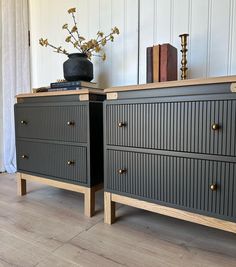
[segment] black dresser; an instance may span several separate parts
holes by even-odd
[[[19,174],[18,183],[18,192],[20,196],[26,194],[26,180],[36,181],[57,187],[83,193],[85,197],[85,215],[92,216],[94,212],[95,199],[95,192],[102,188],[103,178],[103,105],[104,95],[103,90],[95,89],[82,89],[75,91],[53,92],[18,95],[15,107],[15,119],[17,162],[17,169]]]
[[[105,222],[111,224],[115,218],[115,202],[141,208],[162,214],[236,233],[236,92],[236,76],[200,80],[191,80],[123,87],[118,87],[105,90],[107,94],[107,99],[104,104],[105,178]]]

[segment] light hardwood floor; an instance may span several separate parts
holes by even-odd
[[[105,267],[122,266],[149,267],[162,266],[222,266],[236,266],[236,235],[163,216],[133,208],[120,206],[117,212],[118,219],[116,223],[111,226],[103,224],[103,193],[98,191],[97,214],[90,219],[83,215],[83,195],[34,183],[28,183],[28,195],[21,197],[16,196],[16,175],[0,174],[0,266],[35,266],[40,267],[45,266],[49,267],[88,266],[100,266]]]

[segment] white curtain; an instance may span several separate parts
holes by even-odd
[[[0,70],[1,82],[1,103],[2,101],[0,116],[2,112],[2,133],[0,134],[2,147],[2,152],[3,158],[0,164],[3,169],[0,171],[6,171],[11,173],[16,171],[15,137],[14,120],[14,105],[16,101],[15,97],[17,94],[30,91],[30,63],[29,56],[28,33],[29,28],[28,17],[28,0],[0,0],[1,6],[1,17],[0,15],[1,23],[0,25],[1,29],[1,46],[0,44],[1,52],[1,66]]]

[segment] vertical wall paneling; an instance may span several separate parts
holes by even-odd
[[[87,3],[88,9],[87,13],[88,27],[88,35],[89,39],[96,39],[97,33],[101,28],[100,25],[100,0],[88,0]],[[92,58],[92,61],[94,65],[94,82],[98,82],[97,76],[98,77],[99,75],[101,58],[100,58],[96,56]]]
[[[147,1],[143,0],[140,0],[140,41],[139,62],[140,65],[139,70],[139,82],[142,83],[146,83],[146,49],[148,46],[152,46],[154,42],[154,4],[156,0],[149,0],[147,5]]]
[[[210,54],[209,65],[208,76],[214,76],[227,75],[228,61],[229,45],[228,45],[230,38],[230,0],[224,0],[223,5],[221,0],[211,0],[212,2],[211,28],[210,49]]]
[[[130,0],[123,0],[119,1],[111,0],[112,4],[111,8],[112,16],[111,18],[112,22],[112,27],[116,26],[120,29],[121,33],[116,39],[111,47],[112,55],[112,63],[111,70],[112,84],[115,85],[137,84],[137,75],[138,53],[138,0],[128,1]]]
[[[229,67],[229,75],[231,75],[236,74],[236,24],[235,26],[236,20],[236,0],[232,0],[231,9],[232,9],[231,16],[231,48],[230,46],[231,51],[229,57],[230,62]]]
[[[124,57],[125,61],[124,68],[125,66],[124,73],[124,84],[135,84],[137,83],[138,73],[137,74],[138,68],[138,55],[139,51],[138,36],[138,0],[126,0],[125,3],[125,35],[124,42],[125,52]]]
[[[157,0],[159,1],[155,1],[155,8],[156,10],[155,15],[156,17],[154,23],[154,44],[171,42],[172,24],[172,18],[173,20],[172,13],[173,9],[172,8],[173,4],[173,0]]]
[[[205,77],[207,72],[207,65],[208,43],[208,17],[209,1],[204,0],[200,0],[196,1],[192,0],[191,22],[191,26],[189,31],[190,35],[189,39],[191,44],[188,55],[189,63],[188,65],[189,69],[189,77],[194,78]]]
[[[63,78],[62,64],[66,59],[64,55],[59,55],[39,46],[38,41],[39,37],[45,37],[57,45],[66,46],[70,52],[72,48],[65,45],[64,40],[67,34],[60,28],[65,22],[72,23],[71,17],[67,12],[68,8],[75,6],[78,10],[77,18],[80,33],[86,37],[93,37],[99,29],[107,33],[115,26],[119,27],[121,32],[115,42],[106,46],[107,61],[103,62],[97,58],[93,59],[94,64],[95,79],[101,87],[108,87],[118,85],[136,84],[138,78],[140,83],[146,83],[146,47],[161,43],[171,43],[179,49],[179,69],[181,64],[180,41],[179,34],[186,32],[190,33],[188,49],[188,78],[193,78],[228,75],[236,74],[236,0],[122,0],[118,1],[112,0],[73,0],[64,1],[50,0],[29,0],[30,6],[32,83],[33,87],[48,85],[52,81]],[[56,16],[52,15],[52,9],[54,14],[61,14]]]
[[[235,23],[236,9],[236,0],[228,0],[224,1],[216,0],[155,0],[149,1],[149,6],[145,0],[141,0],[140,16],[141,20],[140,35],[140,83],[146,83],[146,47],[158,43],[162,43],[169,42],[178,48],[179,53],[178,58],[180,68],[181,52],[180,39],[178,35],[185,32],[190,33],[188,49],[188,78],[210,77],[215,76],[232,75],[236,73],[236,27]]]
[[[172,23],[173,30],[172,45],[176,47],[179,51],[178,56],[178,69],[180,68],[181,64],[181,55],[180,51],[181,47],[180,41],[179,34],[184,33],[188,33],[189,27],[189,6],[190,0],[173,0],[173,7],[174,11]],[[189,53],[191,53],[191,47],[189,42]],[[179,70],[178,75],[179,73],[179,80],[181,74]]]
[[[108,43],[104,49],[105,52],[107,57],[107,60],[103,62],[100,61],[100,71],[98,75],[97,74],[97,79],[100,85],[105,88],[109,87],[112,84],[111,71],[112,62],[111,43]],[[106,33],[110,32],[112,25],[112,12],[111,14],[112,8],[112,4],[111,0],[100,0],[100,11],[99,9],[100,17],[100,30],[104,31]]]
[[[113,25],[118,27],[122,33],[123,34],[116,39],[116,40],[112,45],[112,63],[111,70],[112,84],[120,85],[124,84],[124,80],[125,56],[124,37],[125,39],[125,11],[126,6],[125,3],[126,0],[115,1],[117,0],[111,0],[112,4],[111,8],[112,16],[112,27],[114,26]],[[122,9],[122,12],[118,12],[121,11]]]

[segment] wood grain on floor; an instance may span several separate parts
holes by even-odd
[[[83,215],[83,195],[34,183],[28,183],[28,195],[21,197],[16,197],[16,175],[0,174],[0,267],[17,266],[25,267],[30,266],[45,267],[66,266],[100,266],[104,267],[123,266],[147,267],[162,266],[236,266],[236,235],[194,224],[182,221],[122,205],[117,211],[118,221],[111,226],[103,224],[103,192],[97,192],[96,215],[90,219]]]

